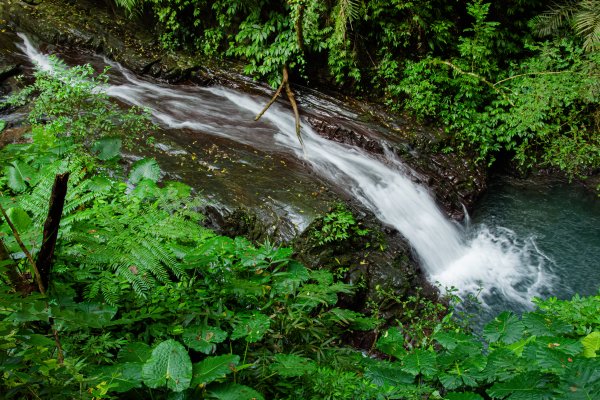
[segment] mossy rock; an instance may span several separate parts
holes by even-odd
[[[437,300],[437,289],[428,283],[406,239],[395,229],[384,225],[372,214],[357,207],[348,206],[360,227],[369,231],[364,236],[352,235],[346,239],[320,244],[314,232],[323,228],[323,218],[316,219],[292,244],[297,254],[297,258],[311,268],[325,268],[331,271],[340,279],[357,287],[357,292],[352,296],[343,296],[340,303],[357,311],[368,311],[369,304],[382,304],[389,294],[403,299],[414,294],[417,288],[422,288],[432,300]],[[394,303],[389,303],[386,307],[380,310],[384,318],[392,320],[399,310]]]

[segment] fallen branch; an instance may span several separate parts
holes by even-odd
[[[289,73],[286,65],[283,70],[283,74],[285,85],[286,93],[290,102],[292,106],[295,118],[295,127],[296,135],[302,147],[304,148],[303,139],[302,141],[301,133],[300,118],[299,111],[295,97],[293,92],[289,84]]]
[[[515,75],[501,80],[493,84],[494,87],[502,83],[521,77],[527,76],[544,75],[554,75],[566,73],[575,73],[572,71],[548,71],[544,72],[532,72]]]
[[[302,147],[304,148],[303,140],[301,136],[301,132],[300,117],[298,106],[292,89],[289,83],[289,71],[287,65],[284,65],[282,73],[282,81],[279,87],[274,95],[271,99],[259,114],[255,117],[255,121],[258,121],[271,106],[275,102],[277,98],[280,94],[283,88],[285,88],[286,94],[291,104],[294,113],[295,121],[295,127],[296,135]]]
[[[282,82],[277,90],[271,99],[259,114],[255,117],[255,121],[258,121],[271,106],[274,103],[284,87],[285,83],[286,82],[282,80]]]

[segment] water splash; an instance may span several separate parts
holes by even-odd
[[[178,129],[185,128],[207,134],[225,137],[267,152],[288,152],[303,160],[317,173],[337,186],[346,190],[373,212],[380,220],[393,226],[405,236],[415,250],[431,280],[447,287],[455,286],[463,294],[474,293],[483,287],[482,298],[484,305],[500,301],[512,304],[517,308],[529,307],[531,297],[547,294],[553,284],[552,261],[538,250],[533,237],[521,239],[511,230],[502,228],[492,230],[484,225],[462,227],[449,220],[437,206],[427,189],[412,182],[405,165],[389,151],[383,156],[376,156],[346,145],[330,141],[318,135],[307,123],[303,123],[302,132],[306,153],[300,145],[295,134],[294,119],[289,111],[278,104],[273,105],[258,124],[252,119],[262,108],[266,100],[221,87],[205,88],[158,84],[139,78],[121,66],[107,61],[113,66],[113,84],[107,88],[107,93],[128,103],[149,109],[156,120],[165,127]],[[28,57],[44,68],[44,56],[29,43],[26,37],[19,35],[25,42],[23,50]]]

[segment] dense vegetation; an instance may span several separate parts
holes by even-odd
[[[196,211],[200,200],[182,183],[161,181],[160,166],[149,158],[125,168],[119,163],[120,145],[144,140],[152,126],[143,110],[119,110],[101,90],[106,75],[95,77],[89,65],[70,69],[54,60],[54,72],[37,72],[35,83],[8,100],[15,105],[30,101],[31,142],[6,146],[0,153],[3,169],[0,179],[2,222],[0,228],[0,394],[7,399],[86,399],[121,398],[184,399],[251,399],[274,398],[307,399],[592,399],[600,390],[600,297],[537,301],[537,309],[520,317],[504,312],[488,324],[478,336],[453,318],[452,310],[418,297],[399,299],[408,311],[396,321],[382,321],[374,304],[369,315],[338,307],[338,295],[353,293],[355,287],[337,280],[329,270],[310,270],[293,259],[292,249],[275,247],[268,243],[257,246],[244,239],[219,236],[201,226],[202,215]],[[47,200],[55,195],[56,177],[68,176],[68,188],[50,268],[39,282],[41,257],[48,236],[43,222],[52,207]],[[349,211],[339,207],[323,218],[323,228],[313,236],[322,244],[365,234]],[[373,347],[362,352],[344,344],[346,337],[369,331],[373,336]]]
[[[350,0],[260,0],[250,1],[228,0],[114,0],[138,18],[153,18],[161,41],[166,48],[185,48],[215,57],[232,57],[245,61],[247,73],[266,80],[276,87],[282,79],[282,69],[290,69],[296,82],[328,81],[344,90],[379,98],[393,110],[406,111],[420,119],[442,125],[447,135],[439,140],[443,150],[474,152],[480,162],[492,163],[499,156],[511,158],[523,171],[540,167],[560,170],[570,177],[585,177],[600,169],[599,100],[600,72],[598,47],[600,43],[600,2],[596,0],[567,0],[554,5],[538,0],[483,1],[457,2],[445,0],[423,1],[383,0],[372,1]]]

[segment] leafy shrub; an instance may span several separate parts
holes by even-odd
[[[360,228],[353,215],[343,204],[337,204],[333,210],[322,217],[322,223],[319,229],[315,229],[312,234],[318,245],[323,245],[327,243],[338,242],[342,242],[349,239],[354,235],[360,237],[368,234],[370,230],[366,229]]]
[[[7,99],[6,104],[17,105],[32,104],[28,117],[39,143],[51,147],[63,145],[71,141],[99,152],[101,159],[108,160],[119,155],[121,140],[125,140],[128,145],[134,138],[140,139],[145,137],[152,126],[150,122],[148,113],[135,107],[124,110],[110,100],[104,89],[108,81],[107,69],[99,74],[88,64],[69,68],[61,60],[54,56],[50,56],[48,69],[37,68],[34,74],[35,81]]]

